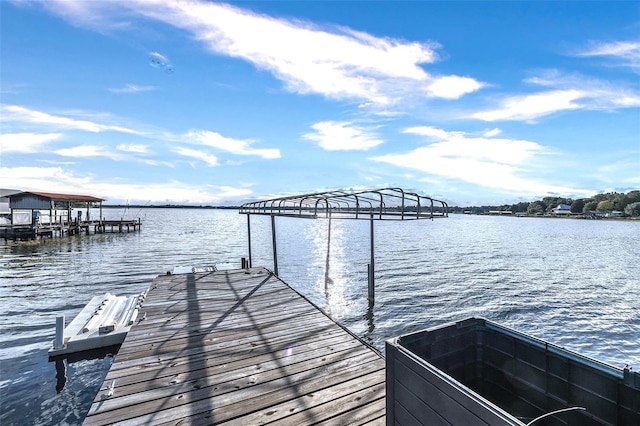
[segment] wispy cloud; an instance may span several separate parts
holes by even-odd
[[[144,154],[149,152],[149,148],[147,145],[137,144],[120,144],[116,146],[116,149],[120,151],[132,153]]]
[[[324,149],[329,151],[366,150],[384,143],[370,130],[350,122],[324,121],[312,124],[313,133],[308,133],[303,135],[304,138],[315,142]]]
[[[552,69],[539,71],[538,75],[525,79],[524,82],[533,86],[542,87],[546,90],[531,94],[506,96],[499,101],[499,107],[470,114],[468,117],[490,122],[499,121],[530,121],[559,112],[573,110],[614,110],[622,108],[640,107],[640,93],[635,89],[610,82],[588,77],[578,74],[569,74]]]
[[[619,65],[629,67],[636,71],[640,71],[640,41],[635,40],[633,41],[594,42],[593,42],[585,49],[577,52],[574,56],[585,57],[604,57],[614,59],[614,65]]]
[[[0,134],[0,153],[7,153],[11,152],[22,153],[35,153],[41,151],[45,145],[53,141],[58,140],[64,136],[60,133],[8,133],[6,134]]]
[[[92,157],[104,157],[109,158],[113,160],[119,160],[123,159],[123,155],[107,150],[105,147],[93,145],[82,145],[69,148],[65,148],[54,151],[56,154],[67,157],[87,158]]]
[[[584,93],[577,90],[560,90],[539,93],[530,95],[518,96],[511,96],[501,101],[499,108],[475,113],[469,117],[491,122],[505,120],[531,120],[557,112],[565,110],[571,110],[580,108],[580,104],[575,102],[584,96]]]
[[[143,86],[132,84],[127,84],[120,88],[109,88],[108,90],[113,93],[135,93],[151,91],[157,90],[157,86]]]
[[[345,27],[321,27],[313,23],[261,15],[229,4],[196,0],[187,2],[156,0],[141,2],[121,1],[76,3],[63,0],[52,0],[45,5],[52,12],[81,25],[101,31],[106,27],[117,28],[126,12],[163,22],[186,31],[213,53],[241,59],[269,72],[283,83],[288,91],[303,94],[318,94],[335,99],[352,99],[377,105],[393,104],[408,96],[423,96],[455,99],[481,88],[483,84],[470,77],[448,76],[431,76],[421,66],[438,61],[438,44],[426,41],[409,41],[385,37],[377,37]],[[163,65],[166,59],[162,54],[151,61]]]
[[[237,155],[252,156],[258,156],[267,159],[275,159],[280,158],[281,154],[279,149],[257,149],[250,146],[255,141],[235,139],[223,136],[219,133],[205,130],[193,130],[185,134],[181,139],[190,143],[195,143],[211,147]]]
[[[88,178],[81,178],[68,171],[61,167],[0,167],[0,179],[3,183],[3,186],[24,189],[34,189],[47,188],[51,191],[55,191],[60,188],[62,192],[68,191],[68,188],[88,183]]]
[[[0,94],[18,94],[22,92],[28,85],[25,83],[3,83],[3,84],[0,88]]]
[[[485,137],[491,137],[496,136],[502,133],[502,130],[498,128],[493,128],[495,129],[488,129],[486,130],[481,134]]]
[[[0,121],[11,122],[15,122],[45,126],[57,129],[65,130],[80,130],[95,133],[110,131],[132,134],[141,134],[138,131],[128,128],[120,126],[100,123],[57,114],[57,115],[39,111],[16,105],[2,105],[0,109],[2,113],[0,116]]]
[[[421,171],[428,177],[433,177],[467,182],[482,187],[535,196],[551,192],[568,193],[576,193],[575,189],[561,185],[544,183],[528,176],[530,172],[529,166],[536,156],[545,152],[545,148],[535,142],[473,135],[457,131],[452,132],[437,128],[424,126],[405,129],[404,133],[414,134],[424,136],[427,143],[423,146],[409,152],[385,155],[372,158],[374,161],[386,163],[402,168]]]
[[[196,159],[205,163],[210,166],[214,167],[219,165],[219,161],[215,155],[209,154],[203,151],[180,147],[175,149],[176,154],[183,156]]]
[[[123,201],[160,203],[164,202],[194,204],[199,203],[216,204],[226,202],[233,202],[246,197],[252,193],[252,189],[245,187],[192,185],[173,180],[169,180],[162,182],[138,184],[106,182],[89,175],[78,175],[62,167],[0,167],[0,181],[8,187],[27,189],[39,189],[46,188],[53,192],[71,192],[92,194],[106,199],[111,202]]]

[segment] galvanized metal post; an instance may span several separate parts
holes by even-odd
[[[64,336],[65,320],[65,316],[64,315],[56,317],[56,332],[54,344],[54,349],[59,349],[63,348],[64,344]]]
[[[374,216],[371,212],[370,223],[370,263],[368,267],[368,297],[369,305],[372,306],[374,305],[375,293],[375,277],[374,244]]]
[[[277,253],[276,235],[275,220],[275,215],[271,215],[272,238],[273,258],[274,268],[274,272],[275,276],[279,276],[278,270]]]
[[[247,213],[247,221],[248,241],[248,264],[250,269],[252,266],[252,258],[251,239],[251,235],[250,218],[251,214]]]
[[[327,250],[326,256],[325,273],[325,295],[328,299],[328,291],[329,275],[330,255],[331,233],[331,222],[332,218],[330,210],[328,214],[329,219],[328,224]]]

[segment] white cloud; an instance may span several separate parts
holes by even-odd
[[[183,138],[186,142],[195,142],[207,146],[213,147],[238,155],[252,155],[259,156],[265,159],[275,159],[280,158],[280,149],[258,149],[250,147],[253,141],[235,139],[223,136],[216,132],[204,130],[198,130],[186,133]]]
[[[98,123],[86,120],[72,118],[59,115],[55,115],[26,108],[21,106],[13,105],[4,105],[0,107],[2,113],[0,116],[0,121],[16,122],[40,125],[44,125],[59,129],[76,130],[81,130],[89,132],[96,133],[107,131],[112,131],[131,134],[140,134],[140,132],[124,127]]]
[[[175,149],[175,152],[180,155],[187,157],[194,158],[203,162],[213,167],[218,166],[219,164],[217,157],[213,155],[201,151],[185,148],[180,147]]]
[[[495,129],[488,129],[483,132],[483,136],[487,137],[491,137],[496,136],[502,133],[501,129],[497,128],[493,128]]]
[[[555,69],[538,71],[538,75],[525,79],[525,83],[543,87],[550,90],[524,95],[509,96],[501,100],[498,108],[473,113],[468,117],[490,122],[499,121],[529,121],[559,112],[573,110],[614,110],[622,108],[631,108],[640,106],[640,93],[631,88],[608,81],[604,81],[574,73],[563,73]]]
[[[51,0],[45,4],[50,11],[78,24],[102,31],[106,28],[115,28],[126,23],[127,12],[159,21],[186,31],[213,53],[245,60],[258,68],[269,72],[284,83],[287,90],[302,94],[318,94],[335,99],[350,99],[382,105],[396,104],[403,97],[427,93],[431,96],[455,99],[480,88],[482,84],[469,77],[449,76],[432,78],[421,66],[438,60],[436,43],[424,41],[409,41],[385,37],[377,37],[347,28],[334,26],[322,28],[310,22],[271,17],[219,2],[150,0],[143,2],[121,1],[76,3],[65,0]],[[169,60],[163,55],[152,51],[149,63],[164,66]]]
[[[120,144],[116,146],[116,149],[120,151],[133,153],[144,154],[149,152],[148,146],[147,145],[137,144]]]
[[[541,73],[537,76],[524,80],[528,83],[560,90],[578,90],[582,95],[580,105],[582,109],[597,110],[614,110],[619,108],[640,107],[640,93],[633,89],[615,84],[609,81],[604,81],[594,78],[585,77],[579,74],[565,74],[553,69]]]
[[[466,94],[474,92],[482,88],[485,85],[470,77],[462,77],[453,75],[451,76],[447,76],[434,78],[432,82],[427,85],[427,92],[430,96],[448,99],[458,99]]]
[[[156,86],[143,86],[131,84],[127,84],[120,88],[109,88],[108,90],[113,93],[135,93],[158,90]]]
[[[477,137],[470,136],[463,132],[451,132],[431,127],[413,127],[404,132],[422,135],[434,141],[409,152],[375,157],[371,160],[390,164],[403,168],[421,171],[431,177],[435,177],[458,180],[471,183],[481,187],[510,191],[533,196],[550,192],[573,193],[575,189],[553,184],[549,184],[527,177],[530,163],[534,163],[537,155],[545,151],[544,147],[532,141],[499,138]]]
[[[383,141],[375,136],[370,130],[357,126],[350,122],[325,121],[316,123],[311,126],[315,131],[314,133],[308,133],[303,135],[304,138],[316,142],[321,147],[326,150],[332,151],[341,150],[367,150],[383,143]]]
[[[187,3],[158,1],[135,3],[130,6],[138,13],[188,31],[198,40],[204,43],[212,52],[242,59],[270,72],[285,83],[289,90],[300,93],[318,93],[335,98],[352,97],[369,99],[384,103],[389,100],[381,93],[376,78],[396,78],[424,81],[428,76],[418,64],[433,62],[436,58],[433,45],[428,43],[408,42],[386,38],[378,38],[348,29],[321,30],[308,23],[279,19],[257,14],[226,4],[197,1]]]
[[[578,52],[575,56],[584,57],[608,57],[612,58],[622,65],[627,66],[635,70],[640,70],[640,41],[616,41],[612,42],[592,42],[590,46],[586,49]]]
[[[415,126],[417,127],[412,127],[402,130],[403,133],[414,134],[431,138],[438,139],[446,139],[452,136],[458,135],[462,135],[462,132],[449,132],[442,129],[437,128],[429,126]]]
[[[82,145],[70,148],[65,148],[54,151],[57,154],[62,156],[71,157],[87,158],[90,157],[106,157],[115,160],[119,160],[123,158],[120,154],[112,152],[107,150],[102,146],[90,145]]]
[[[0,167],[0,179],[4,181],[23,182],[29,179],[72,179],[73,176],[60,167]],[[18,185],[13,184],[8,186],[23,187],[28,187],[32,188],[35,186],[22,184]]]
[[[248,188],[235,188],[230,186],[204,187],[200,185],[190,185],[175,181],[139,184],[119,183],[100,181],[91,176],[78,176],[60,167],[0,167],[0,179],[6,187],[17,188],[28,190],[41,190],[45,188],[49,191],[63,193],[78,193],[89,194],[104,198],[113,203],[129,201],[134,203],[139,202],[161,203],[165,202],[195,204],[215,204],[223,202],[230,202],[249,195],[253,192]]]
[[[239,188],[228,186],[220,186],[219,188],[220,192],[216,195],[223,198],[234,198],[245,197],[253,193],[251,189],[245,188]]]
[[[497,109],[474,113],[470,117],[489,122],[507,120],[531,120],[560,111],[580,109],[581,105],[575,102],[586,95],[578,90],[572,89],[570,90],[562,90],[552,91],[528,95],[510,97],[501,102],[501,106]]]
[[[0,153],[16,152],[19,153],[36,153],[42,150],[44,146],[50,142],[60,139],[63,135],[59,133],[10,133],[6,134],[0,134]]]

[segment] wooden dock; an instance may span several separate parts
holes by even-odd
[[[4,225],[0,226],[0,238],[7,240],[31,240],[40,237],[61,237],[75,235],[79,235],[83,233],[87,235],[93,234],[133,232],[141,230],[141,222],[138,218],[137,220],[106,220],[84,221],[62,221],[50,223],[40,223],[36,225]]]
[[[252,425],[271,423],[287,425],[328,424],[342,425],[385,424],[385,362],[381,356],[334,322],[307,300],[263,267],[244,270],[161,276],[154,280],[140,313],[143,319],[134,325],[122,345],[110,370],[85,419],[84,425],[121,424],[221,424]]]

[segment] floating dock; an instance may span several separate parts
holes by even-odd
[[[253,425],[276,421],[280,424],[385,424],[385,362],[381,355],[337,324],[301,295],[264,268],[247,269],[159,276],[153,282],[138,317],[124,341],[84,421],[85,425],[120,424],[221,424]]]
[[[56,338],[53,343],[53,347],[49,351],[49,358],[58,356],[121,344],[137,317],[139,308],[145,297],[145,293],[128,296],[117,296],[109,293],[99,296],[95,296],[69,325],[65,327],[65,316],[58,317],[56,323]]]

